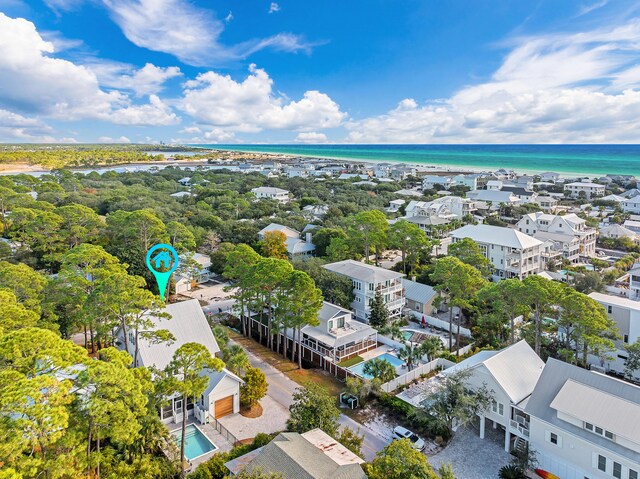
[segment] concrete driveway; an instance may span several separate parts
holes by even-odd
[[[268,385],[268,390],[267,395],[274,401],[286,409],[287,419],[289,416],[289,407],[293,402],[293,391],[301,386],[251,352],[245,349],[253,366],[262,370],[266,374]],[[362,451],[367,461],[374,459],[377,452],[381,450],[387,445],[389,441],[368,427],[357,422],[342,413],[338,421],[342,426],[347,426],[356,431],[360,429],[360,434],[364,436],[362,447]],[[264,413],[268,414],[266,408]]]
[[[223,417],[217,420],[239,440],[254,438],[259,433],[266,433],[268,434],[280,432],[285,430],[287,421],[290,415],[288,409],[276,401],[270,395],[266,395],[260,402],[263,409],[263,413],[260,417],[254,418],[245,417],[238,413]]]

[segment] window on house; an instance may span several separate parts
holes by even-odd
[[[604,436],[608,439],[613,440],[613,433],[609,431],[607,431],[605,430]]]
[[[613,463],[613,476],[618,479],[621,479],[622,477],[622,466],[620,463],[614,462]]]
[[[333,320],[329,320],[328,323],[328,328],[329,330],[333,329]]]
[[[601,455],[598,455],[598,464],[597,466],[600,471],[606,472],[607,460],[607,458]]]
[[[557,434],[553,433],[550,433],[550,442],[553,444],[558,445],[558,438]]]
[[[499,403],[494,400],[492,400],[492,410],[493,412],[502,416],[504,415],[504,405],[501,403]]]
[[[612,314],[612,306],[609,305],[607,308],[607,310],[608,314]]]
[[[629,342],[629,338],[628,334],[625,334],[623,339],[625,343],[628,343]]]
[[[634,470],[630,469],[629,470],[628,479],[638,479],[638,472]]]

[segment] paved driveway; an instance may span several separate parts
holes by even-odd
[[[269,434],[284,431],[289,417],[289,410],[276,401],[270,395],[266,395],[260,402],[263,409],[263,413],[260,417],[254,418],[247,418],[238,413],[227,416],[217,420],[239,440],[254,438],[259,433],[265,433]]]
[[[456,479],[494,479],[498,477],[498,472],[501,467],[510,463],[512,458],[510,454],[504,451],[504,434],[501,430],[494,431],[490,426],[486,430],[486,439],[480,439],[477,428],[470,427],[458,431],[449,445],[436,455],[429,457],[429,461],[436,470],[443,464],[451,463]]]
[[[249,351],[245,349],[253,366],[262,370],[266,374],[268,385],[268,396],[280,405],[286,409],[287,417],[289,416],[288,411],[289,406],[293,403],[293,391],[300,386],[281,372],[258,357]],[[342,413],[339,419],[339,423],[344,426],[348,426],[354,430],[360,430],[360,434],[364,436],[362,451],[367,461],[372,460],[377,452],[381,450],[390,442],[371,429],[357,422]],[[269,413],[265,408],[265,414]]]

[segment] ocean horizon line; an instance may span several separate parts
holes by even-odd
[[[438,168],[462,169],[470,171],[483,171],[502,168],[529,173],[553,171],[566,175],[583,176],[593,176],[611,174],[640,175],[640,144],[634,144],[484,144],[364,144],[360,145],[348,144],[254,144],[190,144],[189,146],[222,150],[330,159],[346,161],[383,162],[405,163]]]

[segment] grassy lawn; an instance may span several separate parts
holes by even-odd
[[[292,380],[303,386],[309,383],[313,383],[320,384],[327,388],[330,394],[337,396],[344,390],[344,384],[339,381],[327,372],[320,369],[298,369],[298,364],[294,363],[250,338],[248,338],[230,329],[227,329],[230,338],[239,344],[244,348],[264,360],[265,362],[279,370]]]
[[[338,362],[338,366],[345,368],[347,368],[354,365],[364,361],[364,359],[357,355],[356,356],[340,362],[339,364]]]

